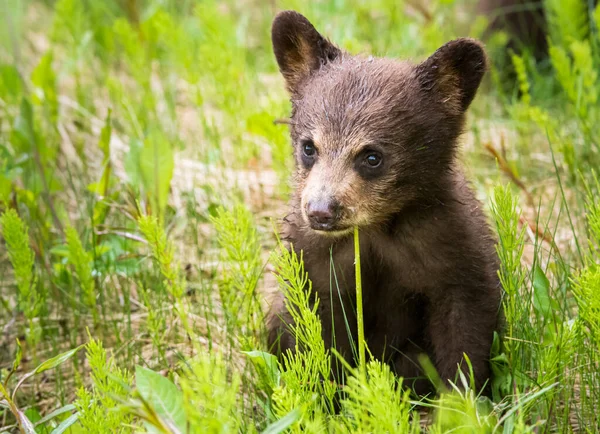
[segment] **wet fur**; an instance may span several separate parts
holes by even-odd
[[[474,97],[487,65],[482,45],[468,38],[449,42],[421,64],[369,57],[351,56],[324,39],[302,15],[287,10],[275,18],[272,34],[275,54],[292,98],[291,134],[296,159],[295,188],[289,215],[284,220],[282,235],[296,251],[302,251],[306,269],[319,297],[324,342],[349,358],[353,357],[343,311],[356,340],[354,255],[351,228],[356,225],[360,227],[365,334],[370,352],[395,367],[397,374],[408,379],[422,376],[417,354],[427,354],[444,381],[454,380],[460,363],[464,370],[463,353],[467,354],[473,367],[477,387],[482,387],[489,377],[489,351],[498,322],[501,291],[497,275],[498,266],[493,237],[481,207],[456,162],[456,142],[463,129],[465,112]],[[342,205],[339,231],[331,233],[312,230],[307,223],[305,209],[308,199],[335,197]],[[269,343],[275,353],[295,349],[294,339],[289,330],[290,318],[281,296],[275,300],[267,320]],[[364,149],[375,149],[384,155],[383,166],[377,173],[363,170],[359,164]],[[308,167],[302,156],[302,143],[310,138],[318,149],[318,159]],[[428,382],[420,379],[412,384],[419,394],[429,390]],[[332,273],[332,262],[339,287],[339,296]]]

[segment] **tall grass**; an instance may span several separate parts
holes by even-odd
[[[454,36],[482,36],[486,19],[468,17],[464,0],[417,2],[286,2],[146,1],[8,0],[0,21],[0,432],[289,432],[478,432],[503,433],[595,431],[598,426],[600,330],[600,235],[599,132],[600,7],[588,12],[584,1],[547,0],[550,46],[547,64],[538,64],[525,52],[508,56],[517,74],[513,84],[494,68],[471,113],[463,159],[497,232],[505,323],[491,350],[492,400],[477,395],[464,375],[455,387],[431,399],[414,401],[385,364],[367,358],[364,337],[358,337],[357,361],[343,359],[323,342],[317,299],[299,254],[282,247],[274,234],[270,218],[284,217],[293,163],[285,121],[290,107],[270,49],[269,30],[275,11],[289,7],[303,12],[328,36],[350,51],[420,59]],[[276,289],[286,295],[298,348],[281,362],[265,352],[264,303]],[[488,40],[488,53],[500,65],[506,39],[497,33]],[[334,364],[345,369],[337,384],[331,381]],[[360,279],[359,240],[356,232],[356,277]],[[360,280],[357,284],[357,308],[360,312]]]

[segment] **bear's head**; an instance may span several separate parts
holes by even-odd
[[[291,96],[292,110],[290,125],[296,162],[295,179],[299,205],[303,220],[312,230],[328,235],[341,235],[350,232],[354,226],[382,225],[407,206],[432,199],[441,186],[441,181],[451,168],[455,153],[457,139],[462,132],[465,114],[475,95],[488,64],[482,44],[472,39],[458,39],[445,44],[422,63],[416,64],[384,58],[351,55],[339,49],[321,35],[305,17],[295,11],[285,11],[278,14],[272,25],[272,39],[275,56]]]

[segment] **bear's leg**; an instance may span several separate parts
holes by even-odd
[[[468,357],[472,367],[476,390],[480,390],[489,378],[489,358],[494,329],[497,322],[497,312],[493,310],[489,299],[485,299],[485,293],[469,294],[458,288],[449,288],[443,292],[444,296],[437,300],[432,300],[430,306],[428,332],[432,347],[434,364],[442,380],[447,383],[451,381],[460,386],[456,381],[459,367],[469,381],[469,367],[464,358],[465,353]]]

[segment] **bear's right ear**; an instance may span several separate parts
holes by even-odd
[[[341,54],[340,50],[319,34],[312,24],[302,15],[294,11],[282,11],[275,17],[272,27],[272,40],[274,52],[281,72],[285,79],[289,92],[295,93],[300,83],[314,71],[319,69],[322,65],[335,59]]]

